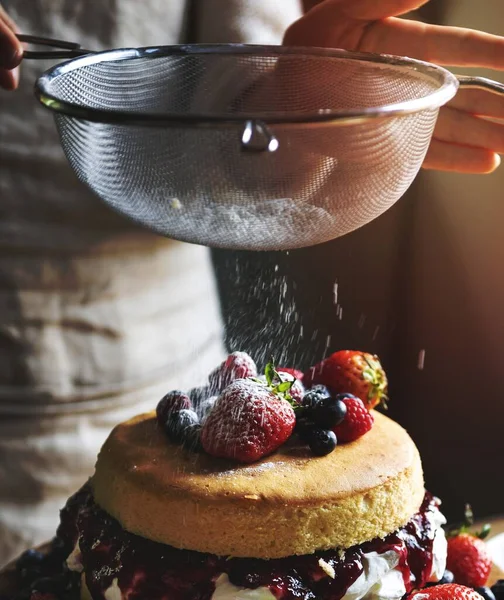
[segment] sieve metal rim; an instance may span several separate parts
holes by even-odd
[[[374,119],[395,117],[417,113],[426,110],[436,110],[451,100],[457,93],[460,82],[454,74],[440,66],[408,57],[348,51],[340,49],[254,45],[248,44],[191,44],[187,45],[157,46],[138,48],[124,48],[88,54],[65,62],[48,69],[35,83],[35,95],[42,105],[54,112],[78,119],[102,123],[113,123],[138,126],[175,127],[182,125],[192,127],[236,126],[247,121],[260,121],[269,125],[294,126],[349,125]],[[50,92],[51,83],[58,77],[73,70],[99,63],[177,55],[191,55],[196,54],[231,55],[298,55],[313,57],[341,58],[385,65],[412,68],[423,75],[430,76],[438,81],[439,88],[423,97],[391,104],[352,110],[328,110],[321,113],[304,113],[290,114],[265,112],[249,115],[241,113],[234,115],[155,113],[142,113],[127,111],[118,111],[87,107],[66,101]]]

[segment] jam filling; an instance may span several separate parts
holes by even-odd
[[[396,568],[401,571],[407,592],[425,585],[432,572],[434,530],[427,514],[438,506],[438,501],[427,492],[420,510],[405,526],[383,539],[376,539],[344,551],[330,550],[308,555],[269,560],[222,557],[210,554],[178,549],[131,534],[124,530],[119,523],[95,503],[89,486],[85,486],[69,500],[62,512],[58,536],[72,549],[78,540],[89,590],[95,599],[102,598],[109,587],[118,585],[124,598],[136,600],[211,600],[219,576],[224,573],[235,586],[253,589],[265,586],[277,600],[340,600],[363,571],[363,554],[371,552],[383,553],[393,550],[399,554],[399,563]],[[320,558],[334,570],[335,578],[329,577],[319,563]]]

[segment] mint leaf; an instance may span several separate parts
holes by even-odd
[[[294,382],[295,381],[284,381],[277,385],[274,390],[275,391],[282,393],[288,392],[291,388]]]
[[[273,362],[271,362],[266,365],[265,370],[265,375],[267,382],[268,386],[272,386],[275,378],[278,374],[277,373]]]

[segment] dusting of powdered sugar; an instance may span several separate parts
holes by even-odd
[[[260,473],[270,471],[274,469],[278,469],[280,467],[284,467],[288,465],[288,463],[281,461],[271,461],[263,463],[254,464],[234,469],[227,470],[214,473],[215,476],[220,477],[234,477],[238,474],[248,476],[254,476]]]
[[[171,237],[207,246],[249,250],[282,250],[313,245],[333,238],[337,219],[325,209],[302,201],[286,198],[240,204],[229,202],[206,204],[202,201],[197,203],[193,201],[186,203],[177,198],[167,203],[167,216]]]

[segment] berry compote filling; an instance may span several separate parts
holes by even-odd
[[[423,587],[432,574],[435,528],[428,514],[437,509],[438,501],[427,492],[419,512],[403,527],[383,539],[376,539],[343,551],[337,549],[306,555],[267,560],[247,558],[233,558],[179,549],[134,535],[124,530],[118,522],[99,507],[94,501],[91,489],[88,484],[74,496],[63,510],[58,535],[68,547],[79,546],[81,563],[86,574],[86,583],[94,598],[105,598],[105,593],[109,588],[118,586],[123,597],[133,600],[211,600],[219,577],[225,574],[234,586],[251,589],[266,588],[278,600],[340,600],[364,571],[363,562],[367,553],[383,554],[393,550],[399,557],[397,568],[402,574],[406,591]]]

